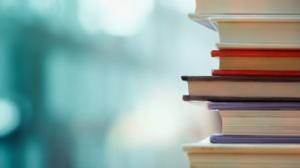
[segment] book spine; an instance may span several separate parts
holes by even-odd
[[[257,70],[213,70],[212,73],[213,76],[249,76],[266,77],[300,77],[300,71],[275,71]]]
[[[208,109],[213,110],[300,110],[300,103],[298,102],[209,102],[208,105]]]
[[[264,136],[246,135],[214,135],[210,136],[210,143],[221,144],[265,144],[299,144],[300,142],[300,136]]]
[[[221,50],[215,50],[211,51],[211,56],[214,57],[300,57],[300,50],[234,50],[225,49]]]

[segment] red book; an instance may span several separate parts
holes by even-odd
[[[300,57],[300,50],[234,50],[225,49],[221,50],[214,50],[210,53],[214,57]]]
[[[213,50],[211,54],[214,57],[218,57],[220,61],[219,70],[214,70],[212,75],[225,76],[233,76],[231,75],[240,76],[300,76],[300,50]]]
[[[278,77],[300,77],[300,71],[272,71],[254,70],[213,70],[212,73],[213,76],[258,76],[265,77],[269,76]]]

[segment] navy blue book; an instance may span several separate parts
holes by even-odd
[[[224,135],[220,134],[222,135],[214,135],[210,136],[210,141],[211,143],[220,144],[299,144],[300,142],[300,136],[272,136],[258,135],[260,136],[254,135]]]
[[[208,104],[208,108],[212,110],[300,110],[300,102],[209,102]]]

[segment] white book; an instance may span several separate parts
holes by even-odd
[[[239,49],[248,48],[273,49],[300,49],[300,15],[225,15],[207,16],[189,15],[195,21],[218,32],[219,34],[220,42],[217,44],[218,48],[224,49],[229,48],[237,48]]]
[[[298,0],[196,0],[196,9],[195,14],[200,15],[226,14],[300,14],[300,1]]]

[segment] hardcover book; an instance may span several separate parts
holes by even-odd
[[[300,102],[208,102],[208,109],[213,110],[300,110]]]
[[[224,50],[213,50],[210,54],[214,57],[265,57],[269,58],[270,57],[287,57],[285,58],[294,57],[300,57],[300,50],[247,50],[228,49]]]
[[[293,110],[295,109],[287,110],[270,110],[266,109],[252,110],[241,109],[239,110],[235,109],[231,110],[221,110],[217,110],[221,117],[222,122],[222,134],[227,135],[265,135],[288,136],[300,136],[300,110]]]
[[[300,101],[300,77],[248,77],[226,76],[183,76],[182,79],[188,82],[188,89],[189,95],[183,97],[186,101],[193,100],[224,101],[222,102],[231,101],[261,101],[266,102],[270,101],[285,102],[294,101],[296,102]]]
[[[213,144],[209,142],[209,139],[207,139],[198,143],[184,145],[184,149],[188,156],[190,163],[190,167],[195,168],[255,168],[298,168],[300,163],[300,145],[296,144]]]
[[[216,57],[220,60],[219,69],[222,70],[232,70],[267,71],[283,71],[281,72],[289,71],[293,72],[294,71],[300,73],[300,50],[276,50],[278,51],[272,50],[264,50],[266,51],[258,50],[213,50],[211,54],[213,58]]]
[[[300,8],[299,10],[300,2],[297,0],[196,0],[196,9],[195,14],[200,15],[204,15],[227,14],[251,14],[249,15],[260,14],[300,14]]]
[[[211,143],[228,144],[299,144],[300,142],[300,136],[273,136],[259,135],[261,136],[255,135],[214,135],[210,136],[210,141]]]
[[[300,71],[281,71],[275,70],[277,71],[271,70],[213,70],[212,73],[213,76],[244,76],[269,77],[300,77]]]
[[[217,45],[218,48],[223,49],[290,49],[300,49],[300,39],[298,38],[300,34],[300,19],[298,15],[217,15],[213,16],[207,15],[199,16],[201,15],[190,15],[191,19],[205,26],[214,30],[218,31],[219,35],[220,41]]]

